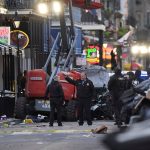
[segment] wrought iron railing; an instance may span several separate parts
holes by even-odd
[[[36,0],[5,0],[5,5],[7,9],[33,9],[33,7],[36,2]]]
[[[4,7],[5,5],[5,0],[0,0],[0,7]]]

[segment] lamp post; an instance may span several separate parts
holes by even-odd
[[[60,13],[62,8],[61,9],[61,5],[60,1],[56,0],[52,1],[48,0],[45,0],[45,1],[38,3],[37,8],[38,12],[41,14],[46,16],[47,22],[47,44],[48,52],[50,52],[50,32],[51,20],[50,16],[52,15],[52,12],[59,16]],[[47,71],[47,68],[44,68],[45,71]],[[51,63],[51,60],[48,61]]]
[[[38,12],[43,15],[45,15],[46,19],[46,23],[47,33],[47,51],[49,54],[50,50],[50,9],[48,7],[49,3],[50,4],[48,0],[46,1],[45,1],[38,3],[37,8]],[[47,67],[46,67],[44,68],[43,68],[47,73]],[[51,60],[50,59],[49,62],[51,65]],[[51,66],[50,64],[50,72],[51,70]]]
[[[20,54],[19,41],[19,30],[18,30],[20,26],[20,21],[18,20],[14,20],[13,24],[15,29],[17,30],[16,34],[17,32],[16,38],[17,36],[17,83],[19,81],[20,69]],[[20,90],[19,83],[16,84],[18,84],[17,88],[18,86],[18,96],[20,94]],[[16,18],[15,17],[15,19],[16,19]]]
[[[103,30],[99,30],[99,48],[100,46],[99,55],[99,65],[102,66],[103,66]]]

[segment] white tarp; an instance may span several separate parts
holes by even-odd
[[[94,65],[87,68],[79,70],[81,71],[85,71],[87,75],[87,76],[93,83],[95,88],[99,88],[104,86],[104,84],[107,86],[109,79],[109,74],[105,68],[101,66]]]
[[[133,34],[133,31],[130,31],[128,32],[122,37],[117,41],[120,43],[124,43],[124,41],[127,41],[129,37]]]

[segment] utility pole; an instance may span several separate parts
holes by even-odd
[[[99,33],[99,65],[102,66],[103,66],[103,30],[100,30]]]

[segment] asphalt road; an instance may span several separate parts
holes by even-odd
[[[37,133],[39,134],[31,134],[25,135],[27,134],[19,135],[10,135],[0,136],[0,149],[3,150],[106,150],[103,145],[103,144],[100,143],[100,139],[102,136],[103,135],[95,136],[83,133],[73,134],[74,133],[68,134],[64,133],[50,134],[41,134]]]
[[[106,121],[95,121],[92,126],[88,126],[86,123],[84,126],[78,126],[77,122],[67,122],[63,123],[64,127],[58,127],[55,123],[54,127],[50,127],[49,128],[48,123],[42,123],[24,124],[12,125],[8,126],[8,127],[4,126],[0,128],[0,150],[108,150],[104,145],[102,142],[103,136],[104,138],[105,134],[93,134],[90,130],[99,127],[97,126],[106,125],[108,128],[108,133],[113,131],[116,130],[115,125],[114,127],[113,122]]]

